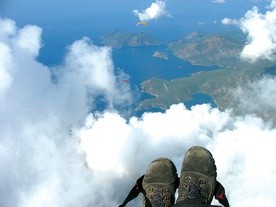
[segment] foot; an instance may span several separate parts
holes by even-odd
[[[166,158],[158,158],[153,161],[150,165],[144,177],[142,185],[145,191],[145,195],[143,201],[143,207],[149,207],[147,206],[158,207],[170,207],[174,204],[175,200],[175,193],[177,186],[178,177],[176,168],[173,162]]]
[[[179,190],[179,196],[176,203],[189,203],[210,204],[212,201],[215,189],[216,183],[216,177],[217,175],[215,162],[212,155],[206,148],[199,146],[194,146],[189,149],[185,155],[182,165],[180,181]]]

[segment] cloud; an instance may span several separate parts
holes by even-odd
[[[82,153],[78,151],[78,138],[74,137],[71,132],[74,127],[78,127],[83,121],[89,112],[94,111],[96,107],[96,100],[100,99],[107,104],[106,108],[112,109],[114,107],[131,103],[131,95],[129,85],[121,83],[120,78],[121,74],[115,75],[110,48],[94,46],[87,38],[76,41],[69,47],[63,64],[54,68],[50,68],[36,61],[41,45],[41,35],[42,29],[32,24],[18,29],[12,20],[0,18],[0,92],[1,96],[0,103],[0,154],[1,158],[0,165],[0,206],[86,206],[92,203],[91,195],[93,183],[91,171],[85,165],[85,160]]]
[[[163,1],[157,0],[156,2],[151,4],[151,6],[146,9],[145,10],[141,12],[137,10],[133,10],[133,13],[138,17],[140,21],[148,21],[152,20],[157,19],[163,16],[169,16],[169,14],[165,9],[166,5],[165,1]]]
[[[225,0],[212,0],[212,3],[225,3],[227,1]]]
[[[221,23],[222,21],[222,24],[229,25],[231,24],[236,25],[238,24],[238,21],[234,19],[227,18],[223,18],[225,19],[222,19]]]
[[[68,82],[73,81],[70,85],[70,93],[76,92],[76,97],[80,91],[85,97],[88,92],[91,97],[89,101],[94,101],[91,99],[99,96],[103,96],[106,103],[108,103],[111,108],[115,105],[130,103],[132,98],[129,92],[129,84],[122,84],[120,80],[124,74],[118,74],[117,77],[114,73],[114,67],[111,56],[111,48],[107,47],[98,47],[92,44],[88,38],[84,38],[81,40],[75,41],[70,47],[67,55],[65,59],[65,64],[58,68],[56,75],[59,83],[63,85],[68,85]]]
[[[10,70],[12,62],[12,58],[11,57],[9,48],[4,44],[1,44],[0,42],[0,55],[2,58],[0,61],[0,100],[3,96],[5,91],[10,85],[12,81],[12,78],[10,74]]]
[[[171,158],[177,166],[179,173],[183,155],[190,146],[195,145],[201,145],[207,147],[213,154],[216,161],[218,172],[218,178],[225,185],[228,197],[232,206],[245,206],[249,204],[260,203],[264,202],[268,206],[274,206],[276,203],[274,196],[268,196],[276,183],[275,176],[275,172],[276,166],[273,161],[275,154],[273,148],[275,144],[276,129],[267,127],[265,123],[260,119],[249,115],[242,117],[232,117],[230,112],[222,112],[217,109],[212,109],[207,105],[194,106],[191,110],[187,110],[183,104],[173,105],[164,113],[145,113],[141,119],[133,117],[128,121],[123,119],[120,115],[108,112],[104,113],[99,118],[92,116],[86,121],[87,125],[79,130],[80,144],[80,148],[86,152],[86,156],[89,167],[95,171],[112,172],[114,178],[113,182],[122,178],[128,180],[133,184],[136,178],[143,174],[151,160],[160,156],[165,156]],[[124,193],[115,195],[120,198],[118,202],[123,200],[132,184],[127,184],[121,188]],[[102,193],[101,197],[105,198],[106,186],[100,186],[100,192]],[[109,194],[113,194],[117,189],[110,189]],[[137,203],[133,202],[131,206],[137,206]],[[97,157],[103,158],[100,162]]]
[[[275,25],[276,17],[276,1],[272,0],[268,11],[264,14],[259,13],[258,8],[254,6],[252,10],[247,11],[244,17],[238,20],[233,20],[226,18],[222,20],[222,24],[234,24],[240,27],[243,32],[247,35],[247,42],[243,49],[241,53],[241,58],[245,59],[252,62],[262,59],[275,60],[276,56],[275,57],[276,47],[276,29]]]
[[[276,108],[275,104],[276,98],[274,94],[276,93],[276,78],[273,76],[265,76],[260,79],[242,87],[238,87],[238,88],[232,91],[232,101],[234,101],[235,109],[238,112],[244,114],[248,113],[261,115],[261,116],[266,118],[273,117],[269,120],[276,122],[276,116],[272,116],[276,113]]]
[[[41,44],[41,28],[30,25],[18,29],[12,20],[0,19],[0,34],[0,80],[10,79],[0,87],[2,96],[0,102],[0,206],[38,207],[96,206],[116,206],[122,201],[137,178],[144,173],[152,159],[161,156],[165,156],[173,160],[179,172],[184,153],[191,145],[201,145],[207,147],[214,155],[218,169],[218,178],[225,186],[232,207],[255,205],[259,204],[273,207],[276,203],[274,188],[276,182],[275,175],[276,165],[274,161],[276,151],[273,149],[275,145],[276,129],[254,115],[246,114],[239,117],[232,116],[231,110],[224,112],[206,105],[198,105],[189,110],[182,104],[174,105],[164,112],[145,113],[140,117],[125,118],[118,107],[130,104],[132,95],[128,86],[120,81],[121,74],[115,74],[112,58],[112,51],[107,47],[98,47],[86,38],[76,41],[69,47],[63,64],[52,69],[37,61]],[[250,100],[249,95],[269,97],[274,91],[274,81],[268,78],[255,83],[247,89],[245,99]],[[96,106],[99,96],[107,103],[104,111],[97,111]],[[141,205],[141,199],[130,202],[129,206]],[[267,89],[266,82],[272,87],[265,96],[261,90]],[[24,35],[26,31],[30,32],[30,36]]]

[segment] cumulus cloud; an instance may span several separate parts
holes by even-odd
[[[272,0],[270,6],[265,14],[259,13],[258,8],[253,6],[252,10],[247,11],[244,17],[238,20],[232,20],[228,18],[223,19],[222,22],[224,24],[234,24],[240,27],[243,32],[247,35],[247,42],[243,49],[241,53],[241,58],[248,60],[252,62],[257,61],[255,60],[262,59],[275,60],[276,56],[275,57],[276,47],[276,29],[275,25],[276,19],[276,1]]]
[[[142,11],[137,10],[133,10],[133,13],[138,17],[140,21],[148,21],[152,20],[157,19],[163,16],[169,16],[169,13],[165,10],[166,6],[166,5],[165,1],[163,1],[157,0],[157,1],[153,3],[146,9]]]
[[[69,48],[62,65],[50,68],[38,62],[36,58],[39,54],[41,29],[35,26],[17,27],[13,21],[0,18],[0,25],[7,25],[0,28],[0,80],[4,80],[8,77],[9,81],[1,86],[0,113],[0,206],[36,206],[66,207],[71,206],[116,206],[122,201],[137,178],[144,173],[152,159],[161,156],[165,156],[173,160],[179,171],[183,157],[187,149],[193,145],[201,145],[207,147],[214,155],[217,165],[219,179],[225,186],[232,207],[257,205],[276,206],[276,201],[273,190],[276,183],[275,175],[276,165],[274,161],[276,151],[272,148],[275,146],[276,129],[270,126],[261,119],[251,115],[235,117],[228,111],[220,111],[207,105],[193,106],[190,111],[182,104],[174,105],[163,113],[145,113],[140,117],[126,118],[117,110],[117,106],[129,104],[131,96],[130,89],[119,81],[120,75],[115,74],[112,59],[112,51],[107,47],[98,47],[86,38],[75,41]],[[107,101],[106,110],[101,112],[94,110],[98,96]],[[256,96],[268,80],[249,86],[248,91]],[[141,205],[141,199],[135,199],[128,206]],[[24,35],[24,31],[29,31],[31,36]]]
[[[117,195],[120,202],[124,199],[136,178],[143,174],[151,160],[160,156],[165,156],[171,158],[177,166],[179,173],[183,156],[187,149],[193,145],[201,145],[207,147],[213,154],[215,158],[218,170],[218,179],[225,185],[231,206],[246,206],[264,202],[271,207],[276,204],[276,200],[272,196],[268,196],[276,183],[275,176],[275,172],[276,166],[272,160],[275,155],[274,150],[276,130],[268,127],[262,120],[253,116],[236,117],[232,117],[229,112],[222,112],[217,109],[212,109],[207,105],[194,106],[190,111],[186,109],[182,103],[178,105],[174,105],[164,113],[146,113],[140,118],[133,117],[128,121],[123,119],[120,115],[108,112],[104,113],[98,118],[92,115],[87,119],[86,126],[79,130],[79,136],[81,140],[80,148],[85,151],[88,165],[92,169],[113,172],[114,180],[127,179],[131,183],[121,187],[124,194]],[[106,192],[107,186],[102,186],[100,192]],[[135,206],[140,205],[134,201],[129,206]],[[114,193],[115,189],[111,189],[110,195]],[[103,158],[100,162],[97,157]],[[108,204],[109,197],[105,200]],[[262,189],[260,193],[257,189]]]
[[[78,138],[74,137],[71,132],[74,127],[78,127],[83,121],[88,113],[95,110],[96,100],[100,97],[102,102],[108,103],[105,107],[111,109],[115,107],[131,103],[131,96],[129,86],[120,82],[120,74],[116,75],[112,61],[110,48],[94,46],[87,38],[74,42],[69,48],[63,64],[55,68],[50,68],[36,61],[41,45],[41,35],[42,29],[32,24],[18,29],[13,21],[6,19],[0,19],[0,92],[1,96],[0,103],[0,154],[1,158],[0,177],[0,206],[86,206],[93,203],[90,195],[93,184],[91,171],[85,165],[85,159],[78,150]]]
[[[57,78],[59,83],[63,85],[68,85],[68,82],[73,81],[70,85],[70,93],[73,93],[75,90],[76,95],[81,92],[85,97],[88,92],[92,96],[91,101],[98,96],[103,96],[106,103],[108,103],[111,108],[115,105],[125,104],[131,102],[131,95],[129,92],[129,84],[121,84],[120,78],[122,74],[118,74],[118,76],[115,76],[114,71],[114,66],[112,61],[111,52],[111,48],[107,47],[98,47],[92,44],[88,38],[84,38],[81,40],[75,41],[70,47],[63,66],[59,67],[55,75]]]

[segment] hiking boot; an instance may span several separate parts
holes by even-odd
[[[216,172],[216,165],[211,153],[203,147],[198,146],[194,146],[189,149],[185,155],[182,165],[180,181],[179,190],[179,195],[176,203],[190,203],[207,204],[211,204],[215,190],[217,173]]]
[[[145,190],[145,194],[143,198],[143,207],[170,207],[174,204],[175,200],[175,192],[178,185],[178,177],[176,168],[173,162],[166,158],[160,158],[153,160],[151,164],[150,164],[144,177],[142,185],[144,190]]]

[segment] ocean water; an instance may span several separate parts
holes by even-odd
[[[114,49],[112,53],[114,64],[116,70],[122,70],[130,76],[130,81],[134,84],[140,84],[144,81],[154,77],[157,78],[169,80],[182,77],[189,76],[193,73],[200,71],[215,70],[219,68],[218,66],[200,66],[192,65],[187,61],[178,58],[173,55],[171,50],[168,50],[166,46],[147,46],[145,47],[129,47],[118,49]],[[166,53],[169,59],[167,60],[161,58],[153,57],[153,53],[156,51],[160,51]]]
[[[192,96],[193,99],[189,101],[184,102],[185,106],[189,109],[191,109],[192,106],[199,104],[206,104],[206,103],[211,105],[211,107],[216,108],[217,106],[215,102],[214,101],[211,96],[205,93],[197,93]]]
[[[185,61],[176,57],[172,54],[172,51],[168,50],[166,46],[149,46],[145,47],[129,47],[118,49],[113,49],[113,58],[115,70],[121,70],[125,73],[129,75],[129,82],[133,88],[138,87],[141,91],[141,83],[151,78],[158,78],[168,80],[170,80],[183,77],[187,77],[196,72],[203,71],[217,70],[220,67],[216,66],[200,66],[192,65],[187,61]],[[208,94],[199,93],[193,95],[193,100],[184,103],[187,108],[197,104],[209,103],[213,107],[217,107],[212,99]],[[168,60],[163,59],[152,56],[155,51],[165,52],[168,56]],[[141,100],[150,98],[154,98],[146,94],[141,94]],[[162,111],[155,108],[149,111]]]

